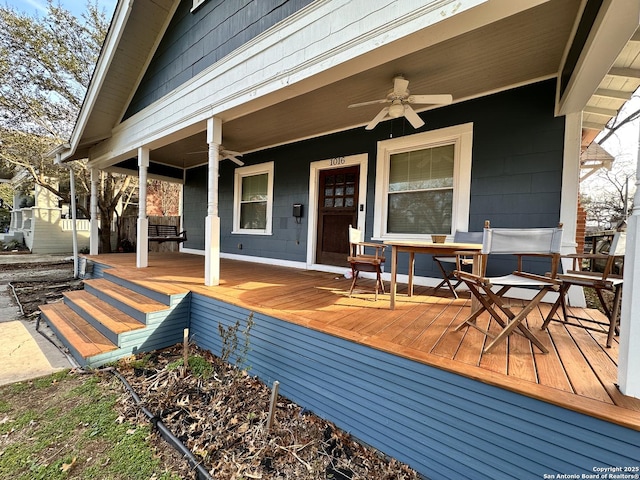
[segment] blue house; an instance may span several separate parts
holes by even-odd
[[[91,257],[95,262],[91,293],[104,301],[109,282],[119,282],[139,295],[158,289],[164,265],[181,288],[167,303],[169,313],[145,312],[160,319],[148,333],[132,334],[112,353],[77,354],[81,362],[96,365],[133,351],[162,347],[182,340],[182,328],[189,326],[197,343],[215,351],[217,322],[235,321],[256,310],[256,335],[250,362],[264,381],[285,378],[280,391],[383,451],[406,462],[429,478],[542,478],[546,474],[594,474],[609,466],[636,468],[640,465],[640,404],[610,383],[604,389],[617,399],[606,405],[580,391],[567,373],[567,390],[511,379],[451,360],[379,340],[371,346],[366,334],[326,323],[327,305],[296,315],[269,302],[280,294],[275,287],[268,296],[226,297],[234,268],[250,280],[269,282],[266,271],[307,288],[301,272],[318,272],[317,285],[332,289],[331,282],[346,272],[347,226],[359,226],[367,240],[429,239],[432,234],[452,235],[457,230],[479,231],[488,218],[495,227],[550,227],[564,223],[563,252],[574,252],[581,153],[640,84],[638,29],[640,6],[632,0],[465,0],[421,1],[399,0],[120,0],[68,149],[59,151],[62,160],[88,158],[89,168],[138,175],[141,184],[136,256],[126,274],[120,260],[98,255],[97,214],[92,216]],[[152,177],[183,184],[182,226],[188,233],[179,260],[149,256],[145,184]],[[416,259],[417,285],[434,286],[439,280],[429,257]],[[200,263],[200,284],[178,278],[195,259]],[[368,321],[398,320],[386,309],[374,309]],[[348,304],[350,315],[359,319],[356,306]],[[91,211],[98,212],[95,187]]]

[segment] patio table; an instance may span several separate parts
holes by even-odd
[[[453,256],[456,252],[461,251],[479,252],[482,248],[482,244],[468,243],[437,243],[421,241],[395,240],[384,241],[384,244],[392,247],[391,262],[390,310],[395,308],[397,266],[398,252],[405,252],[409,253],[409,267],[408,290],[408,297],[412,296],[413,292],[413,283],[415,260],[415,253],[443,256]],[[480,255],[474,255],[472,268],[473,273],[480,274]]]

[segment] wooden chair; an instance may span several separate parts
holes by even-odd
[[[619,260],[624,258],[626,243],[626,232],[617,232],[613,237],[608,254],[570,254],[562,257],[573,259],[573,269],[558,276],[562,281],[559,296],[542,326],[542,330],[546,328],[552,320],[587,329],[601,331],[600,327],[585,325],[584,322],[605,326],[608,333],[606,347],[611,347],[613,336],[619,328],[619,315],[623,284],[622,271],[622,264]],[[566,304],[566,294],[571,286],[588,287],[594,289],[607,318],[607,322],[577,316],[569,313]],[[604,267],[601,272],[582,270],[582,262],[589,259],[592,266],[598,260],[604,260]],[[603,296],[603,291],[613,292],[613,306],[609,307]],[[562,319],[554,319],[553,317],[560,305],[562,309]],[[572,322],[567,319],[574,319],[580,322]]]
[[[382,254],[386,245],[381,244],[364,242],[364,235],[362,231],[354,228],[349,224],[349,255],[347,259],[351,267],[352,277],[352,281],[349,293],[350,298],[356,285],[360,272],[372,272],[376,274],[375,293],[375,301],[377,299],[379,289],[384,294],[384,285],[381,277],[382,265],[385,261],[385,257]],[[365,254],[365,248],[375,249],[375,254]]]
[[[434,256],[433,259],[441,272],[443,280],[434,288],[437,290],[443,287],[448,287],[455,299],[459,298],[455,289],[463,282],[456,278],[454,273],[456,269],[457,260],[457,256]],[[455,231],[453,243],[482,243],[483,236],[483,232],[471,232]],[[461,261],[462,266],[468,270],[472,265],[472,260],[464,257]],[[452,284],[452,280],[457,283]]]
[[[477,298],[481,306],[454,330],[458,331],[470,325],[493,339],[482,351],[487,354],[501,341],[505,339],[517,329],[544,353],[549,352],[540,341],[526,326],[523,321],[548,292],[560,290],[560,280],[556,279],[559,265],[562,233],[562,224],[555,228],[511,229],[492,229],[487,220],[483,234],[483,246],[481,252],[481,275],[474,275],[463,270],[459,263],[455,276],[466,284],[473,296]],[[517,270],[510,274],[496,277],[485,277],[488,255],[514,255],[517,259]],[[538,291],[519,312],[515,313],[505,299],[507,292],[514,287],[538,289]],[[530,273],[523,270],[523,257],[537,257],[545,259],[551,263],[550,272],[545,275]],[[502,329],[496,336],[477,326],[476,320],[486,310]],[[501,315],[506,316],[506,322]],[[498,287],[496,292],[493,287]]]

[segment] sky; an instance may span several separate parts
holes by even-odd
[[[4,4],[13,7],[17,10],[29,14],[34,14],[45,15],[47,4],[46,0],[0,0]],[[54,3],[58,3],[79,18],[86,9],[87,0],[54,0]],[[108,18],[110,18],[115,8],[117,0],[98,0],[98,5],[105,10]]]
[[[620,128],[619,133],[602,144],[602,145],[609,153],[616,157],[623,156],[627,156],[637,158],[638,150],[638,144],[640,121],[636,120]],[[631,100],[626,103],[621,110],[623,113],[623,117],[636,110],[640,109],[640,96],[634,96]]]
[[[638,157],[640,150],[639,142],[640,136],[640,120],[636,120],[620,128],[616,134],[600,145],[613,156],[619,164],[629,164],[635,167],[638,163]],[[631,98],[621,109],[622,113],[621,118],[636,110],[640,109],[640,95]],[[600,139],[596,137],[596,142]]]

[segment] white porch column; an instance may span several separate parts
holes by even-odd
[[[99,224],[98,201],[98,192],[99,170],[93,167],[90,171],[90,250],[90,255],[97,255],[99,251]]]
[[[218,118],[213,117],[208,119],[207,124],[208,162],[208,187],[207,216],[205,222],[205,286],[212,286],[219,285],[220,281],[220,221],[218,207],[218,183],[219,161],[219,150],[222,139],[222,121]]]
[[[620,326],[620,337],[618,363],[618,384],[622,393],[629,396],[640,398],[640,350],[638,346],[640,342],[640,295],[636,295],[640,288],[640,142],[639,144],[636,175],[636,192],[634,198],[634,208],[631,215],[627,221],[627,234],[624,264],[624,278]],[[638,280],[638,289],[634,284]]]
[[[20,205],[19,207],[20,196],[14,187],[13,202],[13,206],[11,216],[10,231],[16,230],[22,228],[21,221],[21,215],[19,212]]]
[[[138,152],[139,182],[139,213],[137,225],[136,268],[144,268],[148,266],[148,222],[146,205],[147,189],[147,172],[149,164],[149,148],[139,147]]]
[[[566,114],[565,121],[565,130],[561,197],[560,220],[563,224],[562,254],[576,253],[577,210],[578,205],[580,178],[580,161],[582,126],[582,112]],[[579,287],[570,287],[568,294],[568,301],[571,306],[585,307],[586,303],[583,289]],[[572,268],[570,259],[562,259],[564,271]]]

